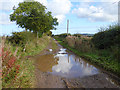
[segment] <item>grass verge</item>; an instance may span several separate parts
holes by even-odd
[[[105,57],[99,56],[93,53],[84,53],[80,52],[77,50],[71,47],[58,39],[55,39],[59,41],[58,42],[63,46],[76,54],[81,57],[84,58],[94,64],[99,66],[99,67],[104,69],[108,71],[113,73],[114,75],[119,76],[120,76],[120,63],[116,62],[118,61],[113,60],[109,60],[109,58]]]
[[[19,65],[20,65],[19,73],[18,73],[16,78],[12,78],[12,79],[7,81],[6,83],[6,81],[2,82],[2,88],[34,88],[35,86],[35,76],[34,74],[35,68],[33,64],[34,64],[34,60],[28,59],[24,57],[29,56],[33,56],[37,54],[45,48],[46,48],[49,43],[50,39],[51,38],[47,36],[43,36],[42,38],[35,39],[30,42],[27,43],[24,50],[19,46],[14,46],[9,43],[8,43],[4,43],[4,45],[3,47],[7,50],[11,51],[11,55],[12,53],[16,58],[16,63],[14,64]],[[4,38],[4,42],[5,42],[5,40]]]

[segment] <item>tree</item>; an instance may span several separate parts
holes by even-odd
[[[58,25],[57,18],[55,18],[52,16],[50,11],[47,12],[46,10],[47,8],[40,3],[36,1],[33,0],[29,2],[25,1],[21,3],[18,4],[18,8],[13,7],[13,12],[14,10],[13,14],[10,15],[10,20],[12,21],[16,21],[16,24],[23,28],[27,29],[25,30],[33,31],[33,33],[37,34],[38,31],[39,35],[41,35],[45,32],[47,32],[51,30],[56,29],[55,26]]]

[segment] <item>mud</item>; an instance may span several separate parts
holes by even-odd
[[[115,84],[115,83],[111,81],[112,77],[111,79],[107,74],[100,72],[102,73],[96,73],[98,74],[82,77],[78,77],[74,78],[76,77],[71,78],[63,77],[59,75],[55,75],[51,73],[48,72],[52,72],[52,68],[51,67],[55,64],[57,64],[57,60],[56,58],[56,62],[49,63],[49,62],[44,60],[44,61],[40,63],[42,64],[37,64],[41,62],[39,61],[35,62],[35,77],[36,79],[35,88],[118,88],[119,86]],[[63,47],[61,46],[56,42],[58,41],[55,41],[58,46],[58,48],[56,50],[50,51],[51,47],[52,49],[51,42],[46,49],[45,49],[39,54],[31,58],[34,60],[37,56],[41,57],[41,61],[43,57],[44,59],[44,55],[50,55],[55,54]],[[51,60],[54,58],[45,58]],[[43,66],[38,66],[41,65],[42,65],[45,64],[43,68]]]

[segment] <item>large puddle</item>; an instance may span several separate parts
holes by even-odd
[[[100,70],[96,68],[96,67],[89,63],[85,60],[67,51],[65,50],[67,49],[61,48],[59,52],[55,55],[52,54],[40,56],[36,57],[36,61],[38,69],[39,69],[44,72],[47,72],[52,74],[57,75],[64,77],[70,78],[81,77],[92,75],[100,73]]]

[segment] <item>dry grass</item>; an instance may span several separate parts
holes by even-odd
[[[66,38],[65,42],[71,47],[76,49],[82,52],[88,52],[93,51],[91,49],[92,45],[90,39],[91,41],[91,37],[83,36],[80,37],[80,38],[73,36],[70,36],[66,37]]]

